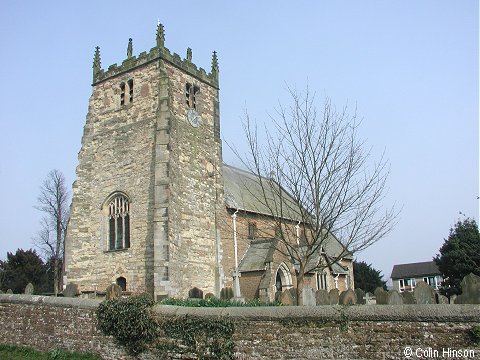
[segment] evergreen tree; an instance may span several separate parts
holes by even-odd
[[[373,293],[377,287],[383,287],[386,291],[386,281],[383,281],[381,271],[374,269],[371,264],[367,264],[366,262],[362,261],[360,262],[354,261],[353,268],[355,288],[359,288],[367,292]]]
[[[38,255],[34,249],[26,250],[18,249],[15,254],[11,253],[7,253],[7,261],[0,261],[0,272],[2,275],[1,286],[2,292],[11,289],[15,293],[23,293],[27,284],[30,282],[34,285],[35,293],[43,292],[45,289],[47,279],[45,266],[42,260]]]
[[[467,218],[463,221],[458,221],[454,228],[450,229],[450,234],[440,249],[438,254],[433,259],[437,265],[444,279],[443,284],[443,292],[448,296],[461,293],[461,289],[460,284],[464,276],[473,273],[480,276],[480,235],[478,227],[475,220]]]

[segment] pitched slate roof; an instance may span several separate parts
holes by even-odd
[[[276,246],[277,241],[272,239],[266,240],[253,240],[248,248],[239,265],[239,271],[242,272],[257,271],[261,271],[265,270],[265,264],[273,261],[273,256]]]
[[[441,275],[440,271],[434,261],[427,261],[429,262],[424,262],[404,264],[394,265],[392,270],[391,277],[393,279],[409,278],[413,278],[420,277],[430,275]]]
[[[230,166],[223,163],[224,195],[225,203],[228,208],[241,210],[264,215],[271,216],[272,212],[268,207],[275,208],[275,203],[274,199],[277,199],[277,204],[280,203],[278,195],[274,194],[268,185],[270,179],[262,178],[264,184],[263,188],[257,176],[253,173]],[[281,212],[282,218],[297,221],[303,221],[299,207],[288,193],[282,190],[282,203],[284,207],[283,211]],[[279,210],[278,215],[281,215]]]
[[[277,196],[272,193],[267,184],[262,188],[256,175],[250,172],[236,168],[223,163],[224,195],[225,204],[227,208],[265,215],[272,216],[272,212],[265,202],[264,189],[268,198],[273,200],[270,204],[273,208],[275,204],[273,199]],[[257,241],[253,241],[244,256],[239,266],[239,271],[253,271],[264,270],[266,262],[270,262],[274,252],[276,243],[273,239]],[[284,219],[296,221],[301,221],[305,218],[301,216],[299,207],[288,193],[282,189],[283,202],[288,205],[281,215]],[[332,234],[323,245],[326,253],[330,256],[336,257],[343,252],[343,246]],[[340,266],[335,266],[336,273],[342,273],[343,268]],[[353,254],[347,253],[343,257],[351,259]],[[310,263],[318,261],[318,257],[315,259],[311,259]],[[271,181],[265,178],[261,178],[266,182]]]

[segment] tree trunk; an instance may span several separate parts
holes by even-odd
[[[304,275],[302,270],[301,269],[297,275],[297,286],[296,290],[297,298],[297,305],[299,306],[303,305],[303,297],[304,279]]]
[[[62,239],[62,220],[63,222],[62,215],[62,205],[61,201],[57,200],[58,214],[56,220],[56,244],[54,264],[54,293],[56,297],[58,295],[59,285],[59,275],[58,277],[59,269],[59,262],[60,254]]]
[[[57,296],[58,294],[58,259],[59,258],[55,257],[54,262],[54,267],[53,271],[54,271],[53,277],[54,287],[54,295]]]

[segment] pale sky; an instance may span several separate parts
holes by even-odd
[[[157,19],[165,26],[167,48],[185,58],[188,46],[193,49],[193,62],[209,71],[213,49],[218,52],[220,73],[220,103],[222,139],[242,149],[245,145],[241,121],[245,110],[260,123],[267,122],[278,103],[287,100],[286,85],[315,90],[320,107],[326,95],[339,108],[346,104],[363,119],[361,131],[376,158],[384,151],[392,166],[385,206],[395,202],[403,208],[398,225],[390,235],[356,257],[381,270],[387,280],[394,264],[428,261],[436,254],[455,222],[467,216],[479,219],[479,10],[477,0],[445,1],[244,1],[240,2],[210,1],[52,1],[48,2],[1,0],[0,25],[0,102],[2,106],[0,140],[0,191],[2,202],[0,209],[0,259],[19,248],[27,249],[33,246],[31,239],[39,229],[40,213],[34,208],[40,185],[50,170],[55,168],[65,173],[69,186],[74,180],[78,154],[91,92],[92,64],[95,46],[100,46],[103,69],[125,59],[128,39],[133,38],[134,55],[154,47]],[[239,162],[224,143],[224,162],[238,166]]]

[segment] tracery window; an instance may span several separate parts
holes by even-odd
[[[119,194],[112,198],[108,205],[108,228],[109,250],[125,249],[130,247],[130,219],[129,214],[130,208],[128,199],[124,194]]]
[[[320,272],[321,273],[317,273],[317,289],[320,290],[320,289],[327,290],[327,277],[326,273]]]

